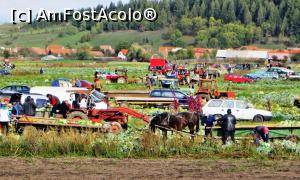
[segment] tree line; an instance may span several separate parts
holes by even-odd
[[[100,33],[104,31],[130,30],[145,31],[152,31],[156,30],[167,29],[168,32],[164,34],[163,38],[168,39],[171,45],[185,45],[181,38],[184,35],[190,35],[195,37],[195,44],[207,47],[232,47],[254,43],[267,43],[269,38],[274,37],[283,40],[288,37],[288,45],[292,45],[300,42],[300,0],[161,0],[157,1],[147,0],[131,0],[124,5],[121,1],[116,4],[112,2],[107,8],[99,4],[94,10],[99,10],[104,7],[108,12],[114,10],[118,11],[122,10],[126,11],[130,8],[136,10],[142,10],[150,7],[155,9],[158,15],[158,19],[154,22],[149,22],[145,20],[141,22],[78,22],[71,19],[71,24],[80,31],[90,31],[93,33]],[[51,25],[51,23],[41,22],[35,22],[31,25],[35,28],[43,28]],[[88,9],[80,9],[83,11]]]

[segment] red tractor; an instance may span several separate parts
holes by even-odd
[[[211,99],[217,99],[222,98],[235,99],[235,93],[231,91],[220,91],[217,84],[216,80],[206,79],[200,79],[198,83],[199,88],[197,93],[195,94],[200,96],[202,99],[207,101]]]
[[[120,129],[127,129],[128,125],[127,123],[128,121],[128,116],[131,116],[135,118],[140,119],[147,123],[149,122],[149,117],[133,110],[128,108],[116,108],[98,109],[100,105],[96,105],[94,104],[99,104],[99,102],[94,102],[95,97],[93,91],[89,92],[78,91],[73,93],[74,96],[71,95],[71,97],[81,97],[86,96],[87,106],[87,108],[73,108],[73,103],[67,115],[67,118],[75,121],[78,120],[90,120],[95,123],[100,123],[104,121],[105,121],[107,125],[108,125],[112,132],[118,132],[122,130]],[[106,101],[106,98],[104,98],[103,101]]]

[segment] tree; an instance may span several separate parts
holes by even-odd
[[[176,29],[172,31],[170,37],[170,42],[173,46],[177,46],[181,47],[185,44],[184,43],[181,39],[182,38],[182,34],[180,30]]]
[[[294,54],[296,55],[292,56],[291,60],[295,62],[300,62],[300,53],[298,54]]]
[[[250,24],[252,22],[252,18],[248,7],[247,5],[244,9],[243,14],[243,23],[246,24]]]
[[[77,51],[76,56],[78,60],[86,60],[91,58],[90,55],[90,47],[91,47],[88,43],[84,43],[84,45],[83,43]]]
[[[235,9],[233,0],[225,0],[223,3],[221,10],[221,18],[225,21],[223,22],[229,23],[227,22],[235,21],[236,18],[235,13]]]

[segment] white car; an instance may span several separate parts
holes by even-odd
[[[257,109],[253,108],[253,106],[244,101],[240,100],[236,100],[216,99],[212,99],[203,107],[203,111],[204,115],[208,116],[209,115],[222,116],[226,114],[228,109],[231,109],[232,113],[237,119],[244,120],[263,121],[267,121],[272,119],[272,113],[269,111]]]

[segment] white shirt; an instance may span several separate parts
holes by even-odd
[[[2,109],[1,107],[0,112],[0,122],[10,122],[10,111],[7,109]]]
[[[87,108],[87,99],[83,98],[80,102],[80,108]]]

